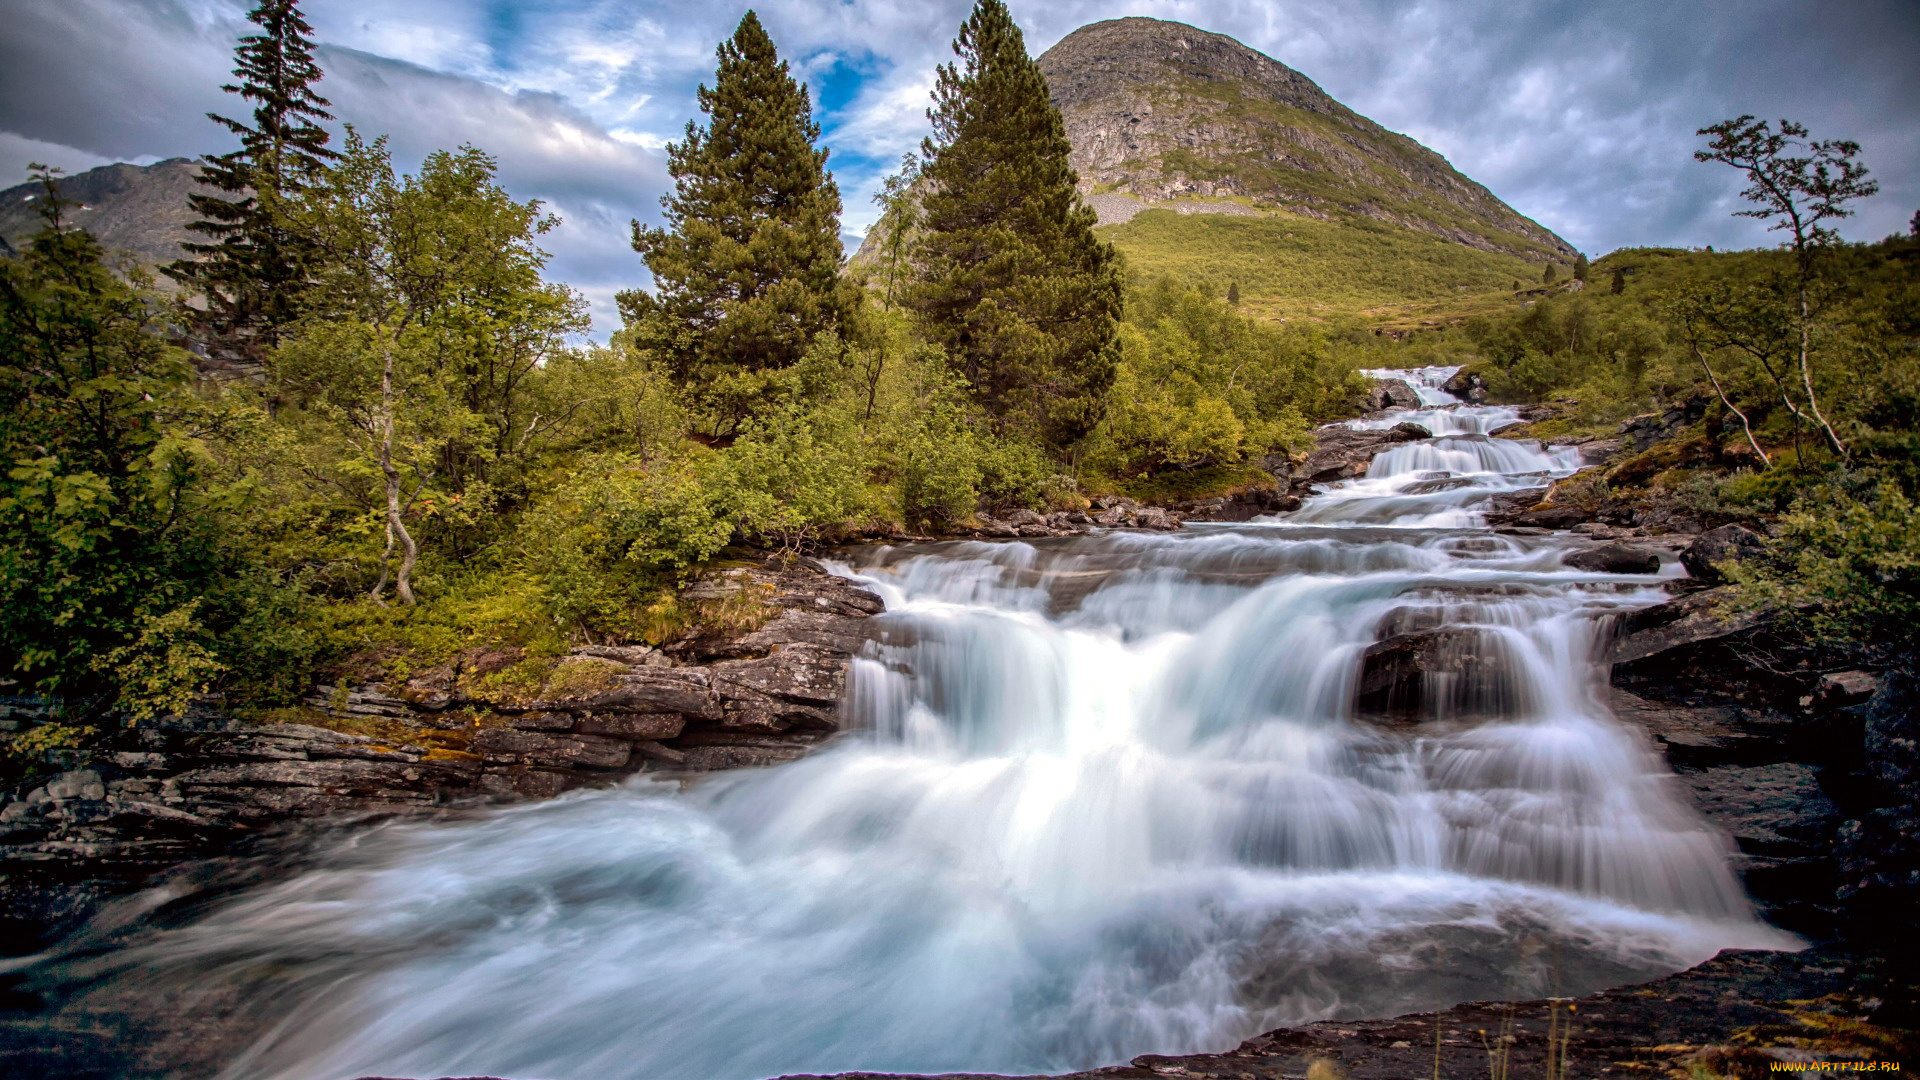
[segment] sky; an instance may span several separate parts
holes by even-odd
[[[1816,137],[1856,139],[1882,188],[1841,231],[1856,241],[1904,231],[1920,203],[1920,9],[1917,0],[1050,0],[1008,0],[1034,56],[1082,24],[1134,14],[1174,20],[1232,36],[1305,74],[1346,105],[1433,148],[1501,198],[1594,256],[1628,245],[1749,247],[1774,242],[1753,222],[1732,217],[1740,184],[1730,169],[1692,161],[1698,127],[1744,113],[1802,121]],[[306,0],[326,77],[320,87],[338,117],[368,135],[389,134],[398,164],[409,169],[432,150],[470,142],[498,157],[501,181],[518,197],[542,199],[565,223],[544,239],[552,277],[578,288],[594,306],[597,335],[616,327],[613,293],[648,281],[628,242],[628,220],[656,221],[667,178],[664,146],[698,116],[694,89],[713,74],[715,45],[736,26],[744,5],[626,0]],[[148,162],[230,149],[230,139],[205,113],[243,114],[239,100],[223,93],[234,39],[248,31],[245,0],[0,0],[0,187],[23,181],[30,160],[77,171],[114,161]],[[880,180],[925,134],[929,89],[971,0],[762,0],[758,13],[797,76],[808,82],[846,207],[843,226],[853,244],[878,215],[870,199]]]

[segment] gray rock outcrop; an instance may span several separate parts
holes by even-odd
[[[1335,101],[1306,76],[1228,37],[1176,22],[1134,17],[1093,23],[1066,36],[1037,59],[1063,117],[1081,187],[1109,212],[1103,223],[1138,211],[1115,196],[1150,205],[1196,201],[1246,212],[1246,203],[1323,219],[1360,217],[1486,250],[1574,254],[1572,247],[1452,168],[1444,158],[1403,135],[1392,133]]]

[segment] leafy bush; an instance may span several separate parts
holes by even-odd
[[[734,531],[734,522],[712,480],[718,467],[684,458],[646,460],[630,454],[611,453],[587,456],[557,491],[528,515],[521,528],[520,542],[528,569],[541,585],[546,605],[560,625],[613,634],[635,635],[664,584],[721,551]]]
[[[1811,494],[1779,522],[1770,558],[1729,564],[1726,568],[1745,604],[1777,607],[1808,626],[1820,638],[1830,642],[1853,642],[1915,656],[1914,626],[1920,623],[1920,504],[1890,483],[1884,483],[1858,497],[1830,488]]]
[[[1358,395],[1357,351],[1317,329],[1266,326],[1243,316],[1203,290],[1163,278],[1135,292],[1121,336],[1121,362],[1106,421],[1098,433],[1092,456],[1100,466],[1133,478],[1169,469],[1185,471],[1238,463],[1243,459],[1301,445],[1309,434],[1308,416],[1324,419],[1347,413]]]

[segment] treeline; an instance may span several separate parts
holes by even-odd
[[[685,624],[674,585],[732,548],[796,550],[850,536],[938,530],[988,508],[1084,506],[1086,495],[1171,474],[1229,480],[1252,458],[1299,445],[1310,423],[1346,411],[1358,386],[1350,340],[1253,324],[1202,286],[1130,280],[1076,193],[1062,122],[1001,0],[979,0],[937,76],[930,137],[882,194],[890,243],[875,265],[850,272],[838,243],[841,201],[808,97],[751,11],[726,43],[683,139],[667,148],[672,179],[661,226],[632,228],[653,285],[619,296],[624,325],[606,345],[580,345],[588,314],[578,293],[549,280],[541,238],[558,220],[500,187],[493,158],[472,145],[432,153],[412,174],[395,168],[384,141],[347,126],[335,140],[307,25],[293,0],[263,0],[238,48],[233,93],[253,107],[242,119],[216,118],[240,145],[205,162],[191,257],[165,269],[186,298],[164,303],[141,275],[115,276],[96,242],[67,223],[56,175],[42,169],[44,228],[20,258],[0,262],[0,397],[6,469],[0,483],[0,656],[11,691],[59,697],[78,721],[174,712],[208,689],[250,708],[290,703],[326,668],[391,679],[478,647],[552,658],[577,641],[659,640]],[[236,367],[255,376],[212,380],[201,372]]]

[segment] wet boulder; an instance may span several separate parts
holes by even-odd
[[[1613,652],[1615,664],[1625,664],[1721,641],[1749,631],[1765,621],[1759,613],[1722,609],[1731,596],[1723,589],[1714,589],[1691,594],[1635,612],[1621,620]]]
[[[1763,553],[1766,549],[1766,541],[1755,532],[1738,525],[1725,525],[1703,534],[1681,553],[1680,562],[1694,579],[1707,583],[1716,583],[1724,579],[1716,565],[1728,561],[1740,561]]]
[[[1368,393],[1365,403],[1370,410],[1378,411],[1396,407],[1411,409],[1418,408],[1421,404],[1418,394],[1402,379],[1382,379],[1374,382]]]
[[[1396,445],[1431,438],[1431,433],[1425,428],[1408,422],[1385,430],[1359,430],[1340,424],[1323,426],[1315,431],[1315,447],[1304,460],[1290,469],[1291,482],[1296,488],[1319,484],[1329,484],[1366,475],[1371,460],[1379,453]]]
[[[1441,389],[1467,402],[1478,403],[1485,401],[1488,391],[1485,379],[1478,374],[1463,368],[1441,384]]]
[[[1512,657],[1494,636],[1471,630],[1437,629],[1392,634],[1366,649],[1355,695],[1355,708],[1361,715],[1400,723],[1504,715],[1516,704]],[[1416,613],[1404,613],[1401,622],[1414,623]]]
[[[1611,543],[1568,553],[1563,560],[1568,567],[1589,572],[1616,574],[1657,574],[1660,564],[1660,558],[1657,552],[1627,544]]]
[[[1475,482],[1471,477],[1441,477],[1416,482],[1401,489],[1403,494],[1412,495],[1432,494],[1452,490],[1456,490],[1473,486]]]

